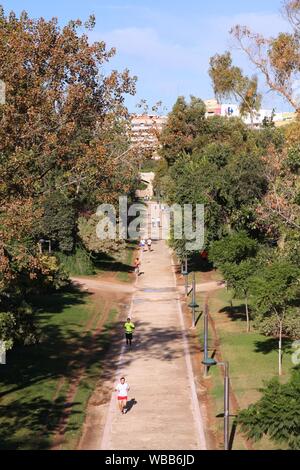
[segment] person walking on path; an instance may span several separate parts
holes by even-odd
[[[128,392],[130,388],[124,377],[121,377],[120,382],[116,385],[115,390],[117,393],[117,398],[119,406],[119,408],[122,414],[125,414],[127,410],[126,409],[128,397]]]
[[[137,276],[139,276],[140,272],[140,267],[141,263],[139,258],[137,257],[134,262],[134,269]]]
[[[149,238],[147,240],[148,251],[151,252],[152,250],[152,240],[153,239]]]
[[[124,323],[125,336],[126,340],[126,344],[130,346],[130,348],[132,344],[133,332],[135,330],[135,326],[129,317],[127,320],[125,324]]]
[[[140,246],[142,251],[145,251],[146,241],[143,237],[140,241]]]

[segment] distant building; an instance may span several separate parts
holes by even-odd
[[[162,131],[164,126],[167,122],[168,116],[146,115],[132,115],[131,120],[131,140],[134,145],[140,145],[144,149],[154,150],[154,158],[158,158],[156,151],[159,145],[159,137]]]
[[[297,117],[297,113],[293,112],[286,112],[284,113],[276,113],[274,120],[275,126],[277,127],[281,127],[291,123],[291,122],[295,121],[296,117]]]
[[[239,106],[236,104],[219,104],[216,99],[205,100],[204,102],[206,106],[206,118],[214,116],[241,117],[242,119],[245,123],[245,124],[250,125],[251,123],[250,115],[245,116],[241,116],[240,113]],[[269,119],[273,118],[273,121],[276,127],[284,126],[294,121],[296,117],[296,113],[291,112],[283,113],[274,113],[273,110],[267,109],[261,109],[255,113],[254,120],[254,125],[257,127],[261,127],[265,119]]]
[[[216,99],[212,99],[204,101],[206,108],[206,117],[216,116],[217,115],[221,115],[222,108],[221,106]]]

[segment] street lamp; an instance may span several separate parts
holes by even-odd
[[[185,256],[184,266],[184,268],[182,263],[182,274],[185,278],[185,295],[188,296],[188,278],[189,274],[188,269],[188,263],[187,256]]]
[[[192,291],[192,301],[189,305],[189,306],[192,310],[192,318],[193,326],[191,327],[195,328],[196,326],[196,314],[195,316],[196,310],[199,306],[196,301],[196,287],[195,272],[193,272]]]
[[[230,416],[229,389],[229,362],[227,361],[222,362],[218,362],[211,358],[207,358],[202,362],[205,367],[209,367],[217,365],[224,367],[224,450],[229,450],[229,420]]]
[[[205,303],[204,310],[204,361],[206,365],[205,366],[205,370],[204,374],[206,378],[208,374],[208,368],[210,365],[215,365],[215,361],[211,359],[208,356],[208,305],[209,304]],[[212,364],[208,363],[211,361],[213,361]]]

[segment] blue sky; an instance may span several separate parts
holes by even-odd
[[[24,9],[33,17],[57,17],[62,25],[71,19],[80,18],[84,20],[93,12],[96,16],[97,22],[95,30],[91,34],[91,40],[105,40],[109,47],[113,46],[117,48],[117,55],[106,68],[108,72],[110,67],[120,69],[129,68],[132,74],[138,76],[137,95],[127,100],[128,108],[134,112],[136,103],[141,99],[146,99],[150,106],[160,99],[169,111],[179,95],[189,96],[191,93],[204,99],[213,97],[210,80],[207,72],[210,56],[231,48],[236,64],[242,66],[247,73],[254,73],[254,70],[241,53],[235,49],[228,32],[234,24],[244,24],[261,33],[270,36],[287,29],[286,23],[280,14],[281,0],[213,0],[61,0],[55,0],[44,2],[36,0],[0,0],[6,12],[13,10],[18,14]],[[264,107],[275,107],[279,110],[289,110],[288,105],[276,95],[269,93],[264,94]],[[263,90],[263,79],[261,85]]]

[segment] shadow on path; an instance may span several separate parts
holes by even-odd
[[[134,399],[136,398],[134,398],[132,399],[127,402],[126,409],[127,410],[126,413],[129,413],[135,405],[137,405],[138,402]]]

